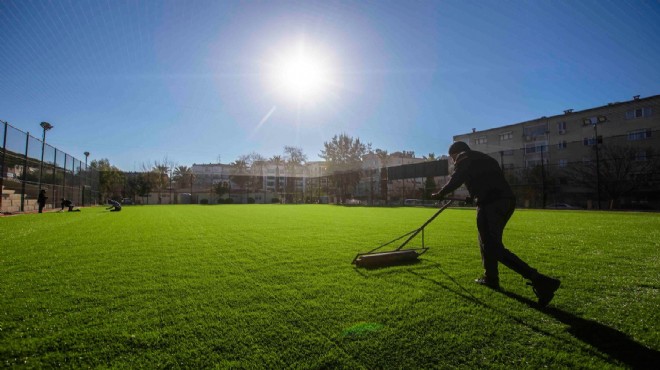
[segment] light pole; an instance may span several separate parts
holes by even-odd
[[[42,176],[43,168],[44,155],[45,147],[45,142],[46,132],[54,127],[50,123],[46,122],[41,122],[40,125],[41,126],[43,130],[42,143],[42,149],[40,166],[39,181],[38,186],[39,192],[41,189]]]
[[[87,184],[88,180],[88,165],[87,167],[88,158],[90,154],[90,152],[86,151],[84,152],[85,158],[85,179],[82,189],[82,201],[83,207],[85,204],[85,188]]]
[[[597,204],[599,211],[601,208],[600,202],[601,198],[600,176],[599,155],[599,144],[602,143],[602,139],[599,138],[598,134],[597,127],[599,123],[603,123],[607,121],[607,116],[601,115],[594,119],[590,118],[585,119],[583,123],[592,123],[594,130],[594,146],[596,153],[596,175],[597,184],[596,182],[597,190]]]

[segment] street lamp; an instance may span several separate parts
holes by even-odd
[[[40,125],[42,127],[43,131],[42,142],[42,146],[41,161],[40,165],[39,182],[38,186],[39,192],[41,189],[42,176],[43,168],[43,164],[45,147],[45,143],[46,131],[47,131],[53,128],[54,126],[47,122],[41,122]]]
[[[83,207],[85,204],[85,188],[87,184],[88,180],[88,167],[87,165],[88,157],[90,154],[90,152],[86,151],[83,153],[85,156],[85,179],[84,183],[82,187],[82,201]]]
[[[598,135],[597,127],[599,123],[603,123],[607,121],[607,116],[601,115],[596,117],[584,119],[583,124],[592,124],[594,129],[594,146],[596,153],[596,157],[597,193],[597,204],[599,211],[601,208],[601,203],[600,205],[601,197],[600,177],[599,154],[599,144],[602,143],[602,139]]]

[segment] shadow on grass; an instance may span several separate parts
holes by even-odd
[[[582,349],[607,362],[612,362],[612,358],[634,369],[656,369],[660,361],[660,352],[649,348],[635,341],[627,335],[615,329],[591,320],[585,319],[554,307],[540,308],[536,302],[512,292],[500,289],[496,291],[540,311],[552,317],[568,326],[568,332],[582,342],[598,350],[598,352],[588,347]],[[443,270],[439,265],[429,266],[436,268],[456,285],[459,289],[450,286],[421,274],[413,269],[405,271],[450,291],[467,300],[497,312],[522,325],[526,326],[535,331],[563,342],[567,342],[565,338],[562,338],[512,315],[505,311],[481,301]],[[574,344],[569,342],[568,345]]]
[[[500,292],[507,296],[542,312],[569,326],[568,330],[575,338],[596,348],[603,353],[635,369],[657,369],[658,364],[660,364],[660,352],[649,348],[635,341],[624,333],[615,329],[594,321],[576,316],[570,313],[554,307],[539,308],[536,302],[521,296],[515,293],[502,290]]]

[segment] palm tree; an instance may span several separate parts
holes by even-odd
[[[166,186],[168,179],[168,172],[169,168],[167,165],[163,164],[156,163],[152,170],[155,175],[155,184],[158,190],[158,203],[160,204],[162,200],[161,196],[162,190]]]
[[[175,167],[173,173],[173,179],[179,189],[183,189],[189,185],[190,187],[190,192],[191,200],[192,202],[193,186],[194,174],[192,168],[184,165],[180,165]]]
[[[233,173],[230,177],[232,181],[240,187],[244,187],[246,191],[246,203],[247,201],[247,195],[248,189],[249,176],[247,176],[247,172],[249,168],[247,156],[240,156],[237,160],[230,164],[233,168]]]
[[[180,165],[175,167],[173,174],[173,179],[176,183],[178,188],[183,188],[188,184],[187,180],[189,180],[193,174],[192,168],[184,165]]]

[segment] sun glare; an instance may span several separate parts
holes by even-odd
[[[321,52],[312,49],[301,43],[296,48],[290,51],[280,54],[276,59],[271,72],[271,77],[274,83],[274,87],[278,92],[300,101],[304,100],[317,99],[328,89],[331,81],[331,75],[327,60]]]

